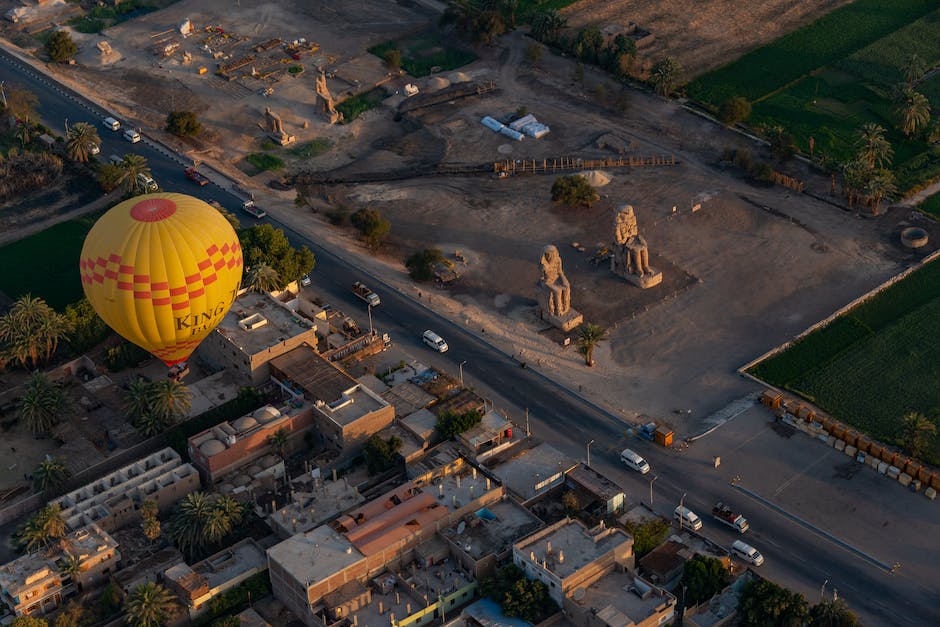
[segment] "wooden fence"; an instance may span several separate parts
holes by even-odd
[[[679,164],[674,155],[667,156],[637,157],[595,159],[587,159],[572,157],[563,157],[552,159],[512,160],[498,161],[493,164],[493,172],[497,173],[519,174],[524,173],[543,174],[575,170],[586,170],[602,168],[631,167],[658,166],[674,166]]]

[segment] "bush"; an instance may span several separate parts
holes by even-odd
[[[214,597],[209,603],[206,613],[193,623],[198,627],[203,627],[210,624],[221,616],[240,612],[248,607],[251,601],[260,599],[271,593],[271,587],[268,573],[266,571],[255,574],[236,587]]]
[[[448,411],[441,414],[437,417],[436,428],[443,439],[448,440],[461,433],[465,432],[479,424],[482,419],[482,415],[479,411],[471,410],[462,414],[458,414]]]
[[[105,364],[111,372],[117,372],[124,369],[133,367],[153,357],[151,354],[142,348],[136,345],[126,341],[122,341],[119,345],[108,348],[105,357]]]
[[[55,32],[50,36],[45,45],[45,49],[52,61],[59,62],[64,62],[74,57],[77,52],[77,47],[70,35],[67,31],[61,30]]]
[[[538,624],[556,612],[558,607],[548,594],[548,588],[543,582],[526,578],[525,573],[514,564],[510,563],[497,570],[495,576],[484,580],[481,585],[481,590],[483,594],[498,602],[505,615],[509,617],[518,617],[534,624]]]
[[[382,243],[389,233],[391,225],[389,221],[383,218],[378,211],[370,209],[362,208],[355,212],[350,218],[351,223],[356,229],[360,231],[370,250],[375,251],[379,249]]]
[[[558,203],[563,203],[571,207],[591,207],[599,198],[596,190],[592,187],[584,176],[576,174],[566,176],[558,177],[553,184],[551,190],[551,197],[553,202]]]
[[[751,103],[741,96],[736,96],[724,101],[720,106],[718,112],[719,119],[726,125],[731,126],[747,120],[751,113]]]
[[[101,342],[110,334],[111,330],[95,312],[87,298],[82,298],[79,302],[66,306],[65,317],[73,324],[73,330],[68,337],[68,343],[74,353],[79,355]]]
[[[429,281],[433,279],[435,275],[435,269],[437,264],[447,262],[443,254],[439,249],[425,249],[411,255],[405,262],[406,267],[409,271],[409,276],[416,281]]]
[[[372,435],[363,447],[363,455],[367,465],[367,469],[370,476],[381,473],[392,468],[396,463],[398,456],[398,452],[403,443],[398,437],[392,436],[386,440],[377,435]]]
[[[285,165],[282,159],[270,154],[262,153],[254,153],[247,155],[246,160],[253,166],[264,171],[274,171],[282,169]]]
[[[344,225],[349,216],[349,209],[341,204],[327,212],[326,211],[326,216],[331,225],[338,226]]]
[[[400,50],[394,48],[392,49],[386,50],[382,56],[387,67],[392,70],[397,70],[401,67],[402,55]]]
[[[670,523],[663,519],[658,518],[640,523],[635,523],[629,522],[625,525],[627,530],[634,538],[634,552],[638,560],[664,541],[670,529]]]
[[[172,111],[167,117],[165,130],[175,135],[183,137],[193,136],[199,133],[201,129],[201,125],[196,116],[196,114],[190,111]]]

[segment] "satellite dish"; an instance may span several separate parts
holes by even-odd
[[[465,531],[466,525],[465,521],[461,521],[458,525],[457,530],[457,535],[460,535]]]
[[[585,589],[583,588],[576,588],[573,594],[573,599],[576,601],[582,601],[585,595]]]

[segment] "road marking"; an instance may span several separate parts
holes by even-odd
[[[814,462],[805,467],[799,472],[779,486],[774,493],[774,497],[779,496],[779,494],[789,486],[792,482],[801,477],[808,471],[815,466],[826,459],[835,449],[829,449],[825,454]]]

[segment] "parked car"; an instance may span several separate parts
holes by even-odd
[[[426,330],[422,337],[424,343],[435,350],[441,353],[447,352],[448,346],[446,342],[438,335],[430,330]]]
[[[98,155],[100,152],[100,147],[99,145],[94,143],[90,143],[87,149],[89,154],[94,155]]]
[[[630,449],[624,449],[621,453],[620,458],[622,462],[630,468],[642,474],[646,474],[650,471],[650,467],[647,461],[641,456]]]
[[[300,280],[301,285],[305,287],[310,286],[312,282],[310,277],[308,276],[310,275],[303,275]]]

